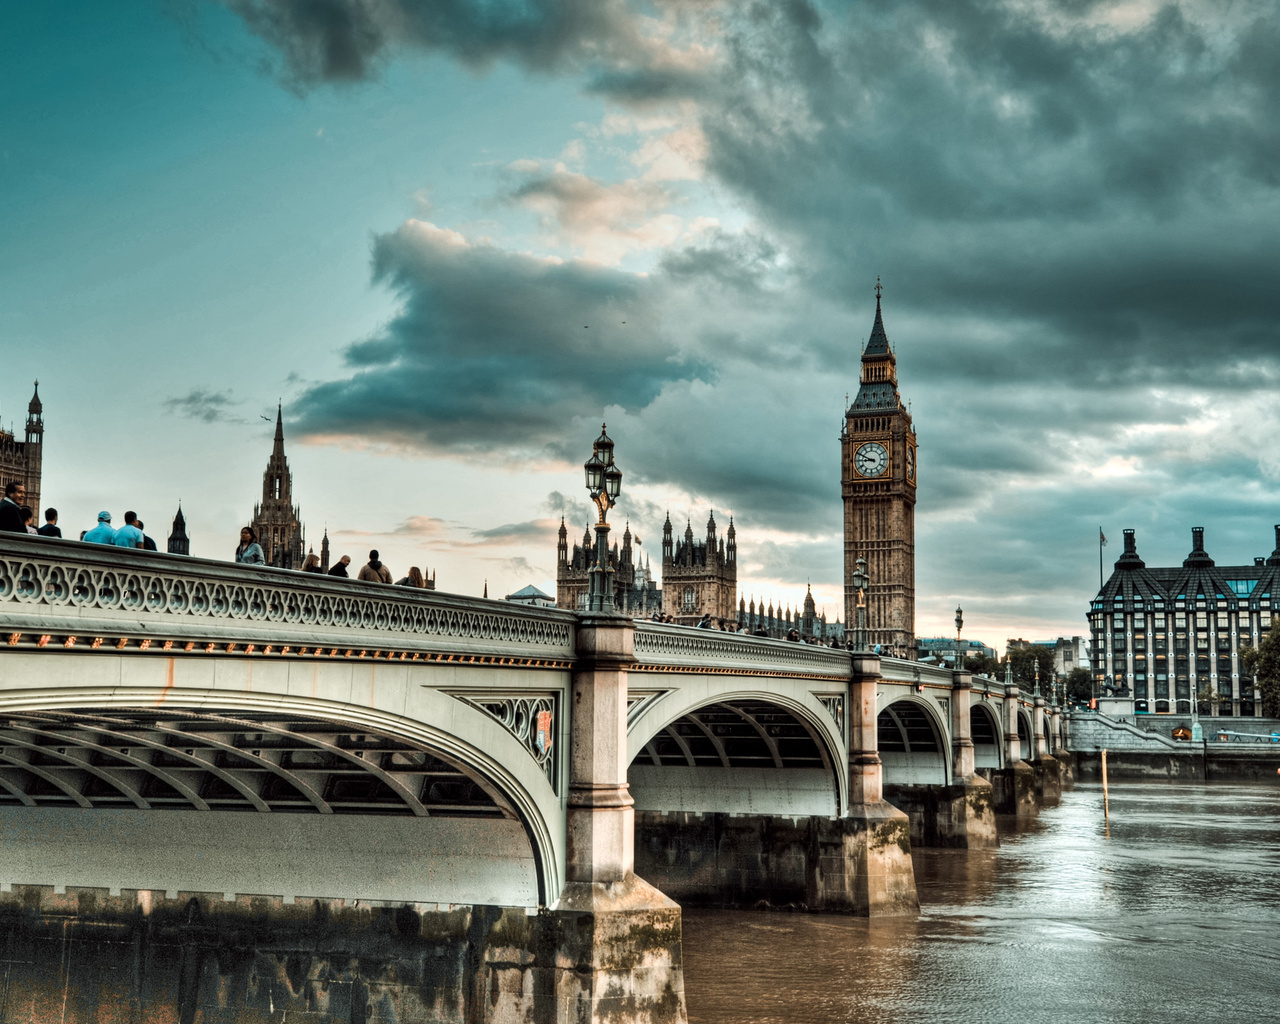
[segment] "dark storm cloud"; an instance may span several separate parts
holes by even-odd
[[[821,15],[804,3],[760,6],[731,25],[720,105],[704,118],[710,172],[747,200],[770,228],[789,239],[821,287],[834,292],[881,272],[889,283],[893,310],[950,319],[979,318],[990,327],[1017,330],[1018,344],[986,353],[935,342],[923,372],[983,378],[992,373],[1049,381],[1125,386],[1136,379],[1229,383],[1241,362],[1275,365],[1280,346],[1280,290],[1274,287],[1280,144],[1276,66],[1280,63],[1280,15],[1274,5],[1238,5],[1229,13],[1206,7],[1203,23],[1169,4],[1135,27],[1097,23],[1111,5],[1056,5],[988,0],[874,0]]]
[[[300,430],[310,434],[359,436],[404,442],[429,449],[459,452],[505,449],[510,454],[539,454],[562,439],[567,422],[613,403],[636,409],[649,404],[667,382],[702,376],[706,370],[684,356],[656,322],[650,284],[646,278],[585,263],[548,260],[465,242],[459,235],[421,222],[411,222],[377,239],[374,249],[374,279],[399,294],[404,305],[378,335],[350,347],[345,354],[353,375],[309,388],[293,406]]]
[[[534,69],[546,70],[636,44],[625,5],[615,0],[223,0],[255,33],[282,53],[289,77],[300,85],[361,80],[375,74],[380,63],[398,50],[442,51],[473,65],[484,65],[498,59],[510,59]]]
[[[231,410],[240,402],[231,397],[232,391],[228,389],[215,391],[206,387],[198,387],[181,396],[176,396],[165,399],[163,405],[167,412],[210,423],[219,422],[245,422],[240,418],[232,415]]]

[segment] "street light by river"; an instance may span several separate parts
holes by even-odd
[[[592,456],[584,464],[586,486],[598,510],[599,519],[596,525],[596,563],[589,571],[588,610],[594,612],[612,613],[615,609],[612,580],[613,572],[609,559],[607,511],[614,506],[620,491],[622,472],[615,464],[613,455],[614,443],[607,435],[606,425],[602,424],[602,433],[594,443]]]

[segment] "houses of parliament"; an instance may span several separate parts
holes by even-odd
[[[886,335],[881,305],[882,288],[877,281],[875,317],[869,339],[862,351],[859,389],[846,410],[840,435],[843,512],[844,620],[849,628],[858,621],[859,602],[865,605],[868,645],[901,657],[915,658],[914,512],[918,482],[917,440],[912,418],[898,390],[896,357]],[[807,595],[803,613],[770,609],[748,605],[737,590],[737,537],[732,518],[723,538],[719,538],[714,513],[708,519],[705,538],[696,538],[690,520],[681,539],[675,539],[669,513],[663,528],[660,588],[647,561],[635,553],[629,524],[610,552],[617,609],[640,618],[658,611],[682,624],[694,624],[707,615],[750,627],[756,622],[784,621],[805,636],[831,636],[824,618],[815,615],[811,593]],[[589,572],[597,559],[589,528],[570,548],[566,524],[561,520],[557,556],[557,606],[572,609],[585,608]],[[865,559],[869,585],[860,595],[854,582],[858,559]]]

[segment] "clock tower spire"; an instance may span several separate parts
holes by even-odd
[[[852,582],[859,558],[866,558],[870,584],[866,597],[868,643],[898,656],[914,658],[914,508],[916,496],[916,438],[911,416],[898,391],[896,359],[885,332],[881,306],[882,286],[877,278],[875,319],[869,339],[862,353],[859,391],[846,411],[842,435],[842,493],[844,505],[845,622],[857,621],[858,594]]]

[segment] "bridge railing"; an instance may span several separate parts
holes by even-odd
[[[951,670],[898,658],[881,657],[881,674],[885,679],[893,682],[920,683],[952,687],[953,675]]]
[[[775,639],[642,621],[637,621],[635,629],[634,647],[636,662],[641,666],[708,668],[775,674],[780,671],[802,675],[848,678],[851,671],[851,654],[847,651]]]
[[[293,571],[3,532],[0,536],[0,642],[11,646],[79,646],[319,655],[361,649],[358,653],[446,651],[566,662],[575,656],[573,613]]]

